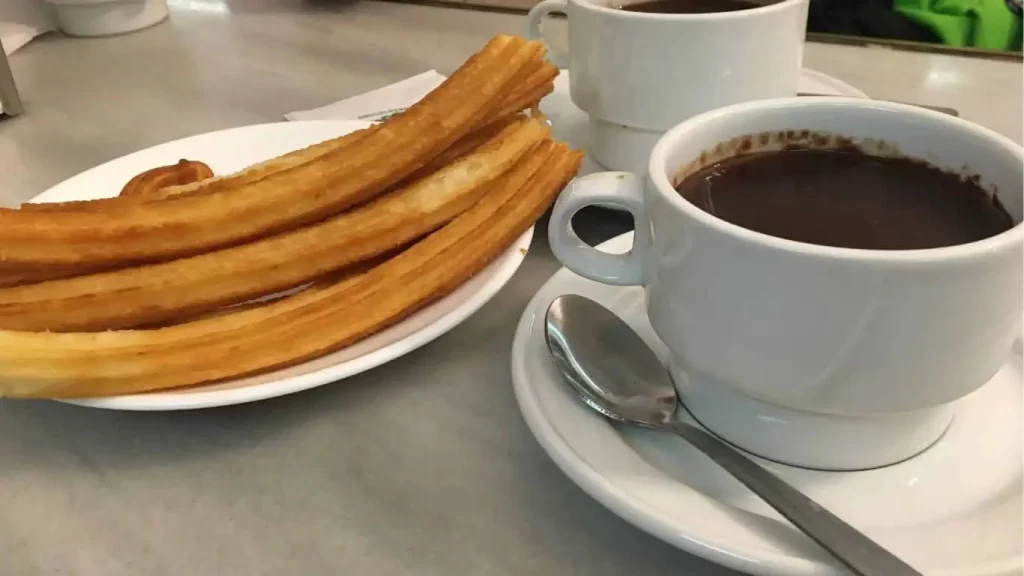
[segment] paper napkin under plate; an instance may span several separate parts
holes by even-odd
[[[285,114],[285,118],[292,121],[307,120],[322,120],[333,119],[362,120],[377,122],[402,111],[418,101],[443,82],[447,78],[433,70],[420,74],[381,88],[311,110],[293,112]]]

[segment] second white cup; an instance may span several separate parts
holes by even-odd
[[[716,13],[680,14],[646,13],[617,9],[636,0],[543,0],[529,12],[527,36],[540,39],[542,19],[550,13],[563,13],[568,16],[569,54],[551,50],[551,61],[570,70],[570,89],[573,102],[590,116],[590,156],[607,168],[619,170],[642,170],[656,141],[669,128],[690,117],[718,107],[753,100],[796,95],[801,70],[808,0],[786,0],[750,9]]]

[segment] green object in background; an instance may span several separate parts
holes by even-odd
[[[1020,51],[1022,47],[1021,16],[1012,12],[1006,0],[893,0],[894,9],[922,25],[927,27],[940,37],[944,44],[953,46],[982,48],[996,50]]]

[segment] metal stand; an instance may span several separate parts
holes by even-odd
[[[0,43],[0,111],[2,111],[2,115],[13,116],[23,113],[23,105],[16,87],[11,69],[1,42]]]

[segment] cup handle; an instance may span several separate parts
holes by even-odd
[[[549,244],[554,254],[565,267],[582,276],[601,283],[616,285],[640,285],[644,283],[643,269],[646,253],[650,245],[650,225],[643,197],[643,179],[629,172],[606,172],[592,174],[575,179],[561,195],[554,206],[548,229]],[[572,219],[579,210],[590,205],[622,209],[632,213],[635,228],[633,245],[627,254],[611,254],[600,251],[584,243],[572,228]]]
[[[541,28],[542,21],[548,15],[552,13],[567,14],[568,4],[567,0],[544,0],[530,9],[527,18],[527,28],[526,35],[529,40],[544,40]],[[566,55],[555,50],[546,42],[548,50],[548,60],[560,69],[568,67],[568,59]]]

